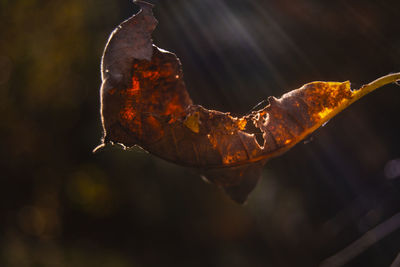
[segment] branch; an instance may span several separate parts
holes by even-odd
[[[367,232],[357,240],[345,248],[334,255],[324,260],[320,265],[320,267],[327,267],[342,266],[347,263],[373,245],[379,241],[399,228],[400,228],[400,212],[390,218]],[[397,257],[394,263],[400,261],[399,257]]]

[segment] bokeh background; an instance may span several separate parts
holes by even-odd
[[[195,172],[158,159],[138,149],[124,151],[117,147],[109,147],[94,155],[91,150],[99,144],[101,133],[99,113],[100,58],[110,31],[138,9],[128,0],[40,0],[0,0],[0,266],[315,266],[322,260],[343,248],[367,231],[400,211],[400,88],[395,85],[386,86],[350,107],[312,135],[305,144],[300,144],[284,155],[270,161],[257,188],[243,207],[233,203],[215,186],[204,183]],[[175,52],[182,61],[186,83],[194,102],[209,108],[231,112],[235,115],[247,113],[256,104],[270,95],[279,96],[310,81],[351,81],[354,89],[385,74],[400,71],[400,1],[339,1],[185,0],[153,1],[159,24],[154,34],[154,41],[159,47]],[[400,231],[396,230],[350,262],[348,266],[389,266],[400,250]]]

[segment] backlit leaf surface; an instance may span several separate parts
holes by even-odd
[[[136,145],[166,160],[182,165],[195,168],[206,178],[224,189],[232,199],[240,203],[244,202],[259,180],[262,168],[269,158],[282,154],[352,103],[371,91],[387,83],[393,82],[400,78],[400,74],[392,74],[379,79],[355,91],[351,90],[349,82],[311,82],[278,98],[268,97],[269,105],[242,117],[234,117],[227,113],[207,109],[199,105],[194,105],[185,87],[180,61],[174,54],[159,48],[152,43],[151,35],[156,26],[157,22],[152,13],[152,5],[138,0],[141,10],[116,28],[110,37],[102,59],[101,114],[104,132],[103,145],[107,143],[118,143],[128,147]]]

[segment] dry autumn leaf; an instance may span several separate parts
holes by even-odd
[[[104,135],[100,148],[109,143],[118,143],[126,147],[137,145],[155,155],[172,162],[197,169],[201,175],[224,189],[233,200],[243,203],[260,178],[262,168],[268,159],[284,153],[341,111],[368,93],[384,85],[400,79],[400,73],[388,75],[362,87],[358,90],[351,90],[349,82],[311,82],[278,98],[268,97],[269,105],[248,115],[241,117],[234,117],[227,113],[207,109],[199,105],[193,105],[185,86],[180,61],[174,54],[159,48],[152,43],[151,35],[156,26],[157,22],[152,13],[152,5],[142,1],[136,1],[141,9],[138,13],[120,24],[111,34],[102,59],[101,113]]]

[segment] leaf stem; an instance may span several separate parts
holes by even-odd
[[[358,90],[354,91],[354,97],[352,101],[350,102],[354,102],[366,95],[383,86],[388,84],[393,83],[400,81],[400,72],[396,73],[393,73],[379,78],[373,81],[368,84],[364,85]]]

